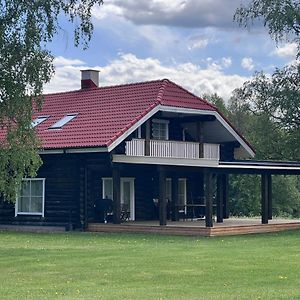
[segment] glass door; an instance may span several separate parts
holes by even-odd
[[[134,178],[121,178],[121,216],[123,220],[135,220],[135,207],[134,182]]]

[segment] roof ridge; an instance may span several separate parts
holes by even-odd
[[[162,84],[158,91],[158,92],[156,103],[157,101],[160,105],[165,91],[165,89],[168,83],[170,83],[170,81],[169,80],[165,78],[165,79],[162,80]]]
[[[202,101],[206,104],[215,109],[216,109],[218,108],[207,100],[201,97],[194,94],[188,90],[184,88],[180,85],[174,82],[167,79],[166,79],[168,82],[176,86],[182,90],[195,97]]]
[[[109,85],[105,86],[94,87],[86,89],[80,89],[65,91],[51,93],[47,93],[43,94],[43,96],[58,95],[60,94],[73,93],[81,92],[95,90],[112,88],[119,87],[123,87],[136,85],[153,83],[157,82],[161,82],[166,81],[164,80],[171,82],[167,79],[154,79],[156,80],[143,81],[126,83],[122,84]]]

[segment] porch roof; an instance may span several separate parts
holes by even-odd
[[[300,162],[296,161],[276,161],[272,160],[268,161],[262,160],[239,160],[235,161],[227,162],[220,161],[217,169],[220,170],[226,171],[229,173],[261,173],[265,172],[275,174],[284,174],[286,175],[291,174],[300,175]]]
[[[160,165],[178,167],[185,167],[206,168],[214,172],[231,174],[235,173],[244,174],[258,174],[265,173],[289,175],[300,175],[300,162],[294,161],[276,161],[272,160],[268,161],[262,160],[239,160],[226,162],[224,161],[218,161],[207,159],[191,159],[169,158],[146,157],[146,156],[137,157],[122,155],[113,155],[113,162],[117,163],[134,164],[156,165]]]

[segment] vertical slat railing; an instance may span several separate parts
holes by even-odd
[[[125,154],[129,156],[144,156],[145,154],[145,140],[143,139],[133,139],[130,141],[126,141],[126,143]]]
[[[219,144],[204,143],[204,148],[203,146],[204,154],[204,158],[209,159],[215,159],[219,160],[220,155]]]
[[[195,159],[199,159],[199,143],[192,142],[170,141],[154,140],[150,140],[150,157],[180,158]],[[133,139],[130,141],[126,141],[126,147],[125,154],[129,156],[145,156],[145,139]],[[220,153],[219,144],[203,143],[203,158],[206,159],[219,160]]]

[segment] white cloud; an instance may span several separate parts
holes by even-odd
[[[232,64],[232,59],[229,57],[223,57],[222,59],[222,63],[225,68],[227,68],[231,66]]]
[[[198,34],[200,35],[195,35],[188,38],[188,48],[189,50],[200,49],[204,48],[208,45],[210,40],[208,36],[203,34]]]
[[[111,1],[94,10],[93,14],[97,19],[101,19],[105,17],[111,17],[113,14],[129,20],[137,24],[146,24],[167,25],[185,27],[212,27],[230,28],[238,26],[233,23],[233,16],[236,9],[240,6],[241,2],[240,0],[159,0],[125,0],[110,0]]]
[[[77,59],[68,59],[64,57],[60,56],[57,57],[56,56],[53,62],[55,66],[61,66],[78,65],[82,65],[85,63],[81,60]]]
[[[52,79],[50,83],[45,86],[45,93],[51,93],[65,91],[75,90],[80,88],[80,70],[87,67],[85,63],[81,60],[77,59],[71,59],[59,56],[54,59],[55,74]]]
[[[253,60],[251,57],[244,57],[241,62],[241,66],[245,69],[249,71],[252,71],[254,69],[254,65]]]
[[[227,75],[222,72],[221,68],[212,62],[205,69],[201,68],[197,65],[190,63],[186,63],[170,65],[164,65],[157,59],[151,58],[141,59],[132,54],[123,54],[106,66],[102,67],[97,66],[91,67],[100,70],[100,85],[104,86],[134,82],[138,82],[158,79],[167,78],[184,87],[197,95],[202,95],[205,93],[217,93],[226,100],[230,98],[232,90],[241,86],[249,78],[237,75]],[[77,89],[80,89],[80,70],[83,66],[75,66],[70,65],[66,66],[57,66],[55,75],[52,81],[45,89],[46,92],[50,92]]]
[[[123,9],[120,7],[111,3],[106,3],[105,1],[105,5],[98,6],[94,6],[93,11],[92,9],[92,14],[95,18],[100,20],[102,19],[111,17],[112,15],[117,16],[123,16]]]
[[[295,57],[297,53],[297,47],[298,47],[297,43],[286,43],[286,44],[280,47],[278,47],[271,53],[273,54],[280,57],[286,57],[290,58],[291,57]]]

